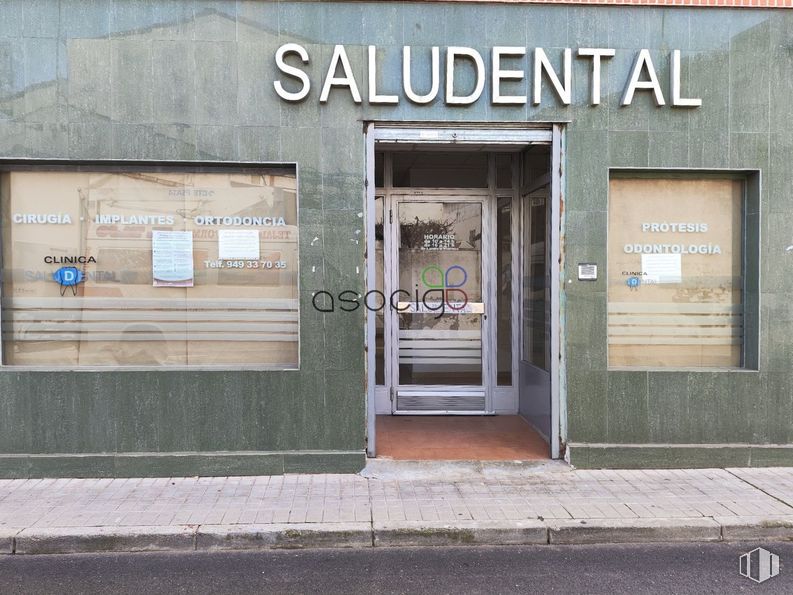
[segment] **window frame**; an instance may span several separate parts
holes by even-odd
[[[0,372],[104,372],[108,373],[127,372],[200,372],[204,371],[223,372],[249,371],[256,372],[299,372],[302,367],[302,339],[300,271],[302,267],[300,244],[300,166],[296,161],[270,162],[199,160],[172,160],[86,159],[46,159],[0,158],[0,175],[16,172],[66,172],[137,173],[228,174],[242,174],[255,172],[261,174],[283,174],[285,170],[293,170],[295,179],[295,195],[298,231],[296,288],[298,308],[297,359],[294,367],[281,367],[258,364],[145,365],[31,365],[9,364],[4,361],[5,339],[0,331]],[[0,267],[4,267],[2,225],[0,225]],[[4,296],[2,279],[0,279],[0,321],[3,320],[2,300]],[[0,208],[0,221],[6,215]]]
[[[605,232],[604,259],[606,264],[604,273],[606,317],[605,341],[607,370],[617,372],[753,372],[760,372],[761,326],[760,316],[761,243],[761,222],[762,170],[755,168],[685,168],[641,167],[609,167],[607,174],[606,226]],[[720,179],[741,180],[743,185],[742,223],[740,234],[742,276],[741,301],[743,308],[743,339],[739,366],[667,366],[614,366],[609,364],[608,319],[610,264],[608,257],[609,245],[609,222],[611,203],[611,183],[612,179],[672,179],[695,180]]]

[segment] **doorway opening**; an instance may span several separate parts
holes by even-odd
[[[399,459],[532,460],[553,456],[552,387],[552,192],[552,136],[548,134],[530,142],[481,143],[413,142],[380,137],[373,144],[369,179],[375,182],[370,201],[373,234],[370,285],[384,296],[382,307],[371,315],[369,338],[371,378],[374,382],[370,416],[369,452],[374,455],[373,438],[377,436],[376,456]]]

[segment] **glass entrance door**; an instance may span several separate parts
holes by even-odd
[[[440,197],[394,197],[391,216],[394,248],[392,277],[396,307],[392,309],[392,368],[396,374],[392,408],[395,413],[482,413],[488,410],[487,388],[489,344],[485,327],[487,319],[486,297],[490,285],[484,272],[483,246],[487,246],[488,232],[485,215],[486,201],[482,196]]]

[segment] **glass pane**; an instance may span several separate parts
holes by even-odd
[[[396,152],[392,153],[393,173],[393,187],[465,188],[488,188],[488,157],[486,153],[460,152],[451,153],[445,152]]]
[[[399,313],[399,384],[404,385],[414,384],[429,385],[482,385],[481,347],[481,314],[445,314],[441,316],[433,314]]]
[[[512,180],[512,154],[506,153],[500,153],[495,155],[496,167],[496,184],[499,189],[511,189],[513,185]]]
[[[497,290],[496,294],[497,306],[497,385],[512,385],[512,298],[512,257],[511,250],[512,246],[511,235],[511,197],[500,197],[498,201],[497,224]]]
[[[376,277],[375,282],[377,291],[384,296],[384,198],[380,196],[375,196],[375,261]],[[386,306],[375,312],[375,327],[376,335],[375,350],[375,369],[376,385],[385,385],[384,336],[384,319]],[[369,303],[372,308],[378,308],[380,304],[377,297],[373,296]]]
[[[399,251],[399,286],[403,292],[400,297],[399,334],[399,384],[416,384],[482,385],[481,332],[483,306],[482,301],[481,253],[482,213],[480,203],[418,202],[400,204],[398,209],[400,242]]]
[[[610,366],[629,367],[741,367],[744,327],[742,298],[743,278],[743,231],[744,181],[739,179],[635,179],[615,178],[610,181],[608,239],[608,361]]]
[[[384,179],[384,154],[380,152],[375,154],[375,188],[383,188],[385,184]]]
[[[2,177],[3,318],[4,362],[13,365],[122,366],[261,365],[278,369],[298,366],[298,240],[296,179],[293,172],[177,173],[153,171],[137,172],[12,172]]]
[[[549,281],[547,233],[548,227],[548,205],[547,197],[539,193],[535,193],[525,198],[524,209],[524,295],[523,299],[524,319],[524,338],[523,359],[545,370],[550,370],[549,352],[550,338],[550,285]]]

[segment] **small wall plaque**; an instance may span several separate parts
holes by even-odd
[[[593,263],[578,263],[578,281],[597,281],[597,264]]]

